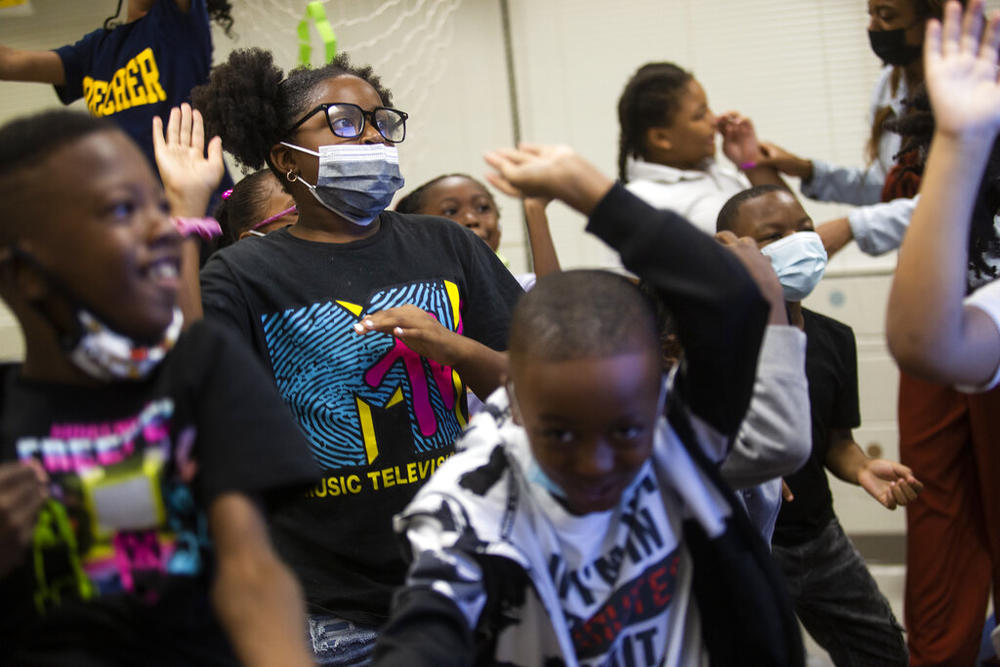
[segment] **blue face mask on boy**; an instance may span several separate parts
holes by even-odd
[[[405,184],[400,173],[397,148],[383,144],[340,144],[320,146],[318,152],[285,142],[280,142],[285,146],[319,157],[319,166],[316,185],[312,185],[299,177],[295,177],[307,187],[321,205],[345,219],[357,225],[368,226],[391,203],[393,195]]]
[[[815,232],[798,232],[789,235],[761,248],[761,252],[769,257],[782,287],[786,301],[799,302],[809,295],[824,274],[827,262],[827,255],[820,236]]]

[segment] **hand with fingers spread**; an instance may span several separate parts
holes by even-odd
[[[0,465],[0,578],[11,571],[22,559],[26,548],[31,544],[36,515],[48,497],[47,476],[41,467],[34,463],[28,464],[14,462]]]
[[[937,133],[976,140],[991,140],[1000,128],[1000,85],[998,81],[998,48],[1000,44],[1000,12],[994,12],[987,23],[983,15],[983,0],[972,0],[963,18],[960,3],[950,0],[946,5],[943,24],[933,20],[928,22],[925,44],[924,65],[926,84],[932,105]]]
[[[602,173],[568,146],[546,146],[522,143],[517,149],[500,149],[487,153],[484,160],[496,171],[485,176],[496,187],[508,195],[519,197],[543,197],[561,200],[582,213],[588,214],[613,185],[613,181]]]
[[[916,499],[923,488],[923,484],[914,477],[911,469],[905,465],[882,459],[869,459],[858,473],[858,482],[871,496],[888,509],[892,510],[899,506],[904,506]]]
[[[224,173],[221,138],[213,137],[205,149],[204,125],[201,113],[186,103],[171,109],[165,133],[160,117],[153,117],[153,143],[157,165],[173,215],[199,217],[204,215],[213,191],[218,185]]]

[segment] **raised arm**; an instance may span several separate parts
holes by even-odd
[[[173,217],[198,219],[203,217],[213,192],[224,174],[221,139],[215,136],[209,143],[206,155],[203,120],[200,113],[185,103],[171,110],[165,134],[161,119],[157,115],[153,119],[153,144],[156,161]],[[200,246],[197,238],[189,237],[184,240],[181,271],[182,286],[177,300],[185,317],[185,326],[189,326],[203,316],[199,277]]]
[[[546,209],[549,202],[548,198],[530,197],[524,200],[524,211],[526,224],[532,256],[532,262],[535,275],[539,278],[550,273],[560,272],[560,267],[557,255],[551,235]]]
[[[62,60],[55,51],[34,51],[17,49],[0,45],[0,80],[28,82],[48,83],[60,86],[65,84],[65,75]]]
[[[496,151],[485,158],[497,171],[487,177],[499,189],[515,196],[536,195],[558,198],[590,217],[587,229],[620,253],[624,266],[654,286],[678,322],[678,334],[685,351],[689,382],[684,386],[691,410],[724,434],[734,434],[743,417],[752,392],[757,355],[768,313],[767,305],[741,263],[710,237],[673,212],[652,208],[612,181],[568,147],[548,147],[525,145],[519,150]]]
[[[889,301],[886,325],[890,350],[903,370],[935,381],[976,386],[988,385],[1000,365],[1000,332],[989,315],[979,308],[963,305],[968,258],[967,246],[972,214],[983,171],[1000,127],[1000,85],[997,81],[997,54],[1000,43],[1000,17],[995,12],[983,30],[983,0],[972,0],[963,22],[959,2],[951,1],[946,5],[944,25],[932,20],[928,22],[924,59],[925,76],[935,118],[935,130],[921,186],[922,194],[903,243]]]

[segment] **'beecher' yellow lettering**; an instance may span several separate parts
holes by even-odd
[[[166,100],[166,94],[159,81],[159,72],[151,46],[147,47],[114,73],[110,82],[98,80],[88,76],[83,79],[83,90],[85,102],[92,115],[99,116],[112,115],[131,108]]]

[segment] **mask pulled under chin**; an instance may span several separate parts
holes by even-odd
[[[173,347],[179,337],[183,323],[183,316],[180,308],[174,307],[172,320],[157,343],[150,345],[141,345],[129,337],[115,331],[95,315],[83,308],[77,308],[77,316],[80,328],[80,336],[67,346],[68,357],[81,370],[89,376],[102,381],[127,380],[136,381],[146,379]]]
[[[383,144],[337,144],[320,146],[318,152],[285,142],[280,142],[287,147],[319,157],[319,165],[316,185],[311,184],[298,177],[321,205],[344,219],[361,226],[368,226],[389,206],[395,193],[404,186],[404,180],[400,173],[397,147]]]
[[[785,301],[800,302],[810,294],[823,276],[827,263],[827,255],[820,236],[815,232],[797,232],[763,247],[760,251],[769,257],[783,290]]]

